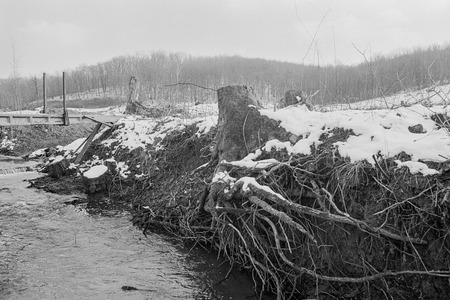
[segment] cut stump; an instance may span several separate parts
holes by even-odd
[[[60,160],[55,160],[55,161],[46,166],[46,170],[51,177],[58,179],[64,176],[70,175],[75,173],[77,171],[74,169],[70,169],[70,161],[65,158],[64,158]]]
[[[92,167],[87,171],[82,174],[82,178],[85,188],[86,194],[92,194],[98,192],[104,191],[108,189],[112,180],[112,175],[107,166],[103,165],[98,165]]]

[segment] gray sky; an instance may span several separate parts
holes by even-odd
[[[198,55],[238,54],[247,57],[256,57],[301,63],[318,63],[318,56],[321,64],[334,64],[336,58],[339,63],[352,64],[363,61],[362,55],[357,52],[352,43],[369,56],[376,54],[391,54],[419,46],[424,47],[434,44],[448,45],[450,41],[450,0],[230,0],[0,0],[0,78],[5,78],[12,73],[14,56],[18,72],[22,75],[32,75],[44,72],[50,73],[76,67],[82,64],[93,64],[107,60],[115,56],[163,50]]]

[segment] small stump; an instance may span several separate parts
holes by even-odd
[[[86,193],[90,194],[102,191],[107,190],[109,186],[112,179],[112,175],[107,166],[103,165],[98,165],[92,167],[87,171],[82,174],[82,179],[86,189]]]
[[[49,176],[58,179],[64,176],[70,175],[75,173],[77,169],[71,169],[69,159],[68,161],[67,159],[62,157],[57,157],[54,161],[47,165],[45,170],[44,171],[48,172]]]

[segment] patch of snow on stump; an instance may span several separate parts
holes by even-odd
[[[96,178],[104,174],[108,169],[105,165],[98,165],[92,167],[87,171],[83,173],[83,176],[87,178]]]

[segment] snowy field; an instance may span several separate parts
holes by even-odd
[[[404,91],[388,97],[381,97],[348,104],[339,104],[329,105],[322,107],[317,107],[318,110],[327,111],[357,109],[361,110],[382,109],[390,109],[397,108],[401,106],[411,106],[416,104],[420,104],[425,106],[442,105],[446,105],[450,104],[450,84],[438,86],[412,91]]]

